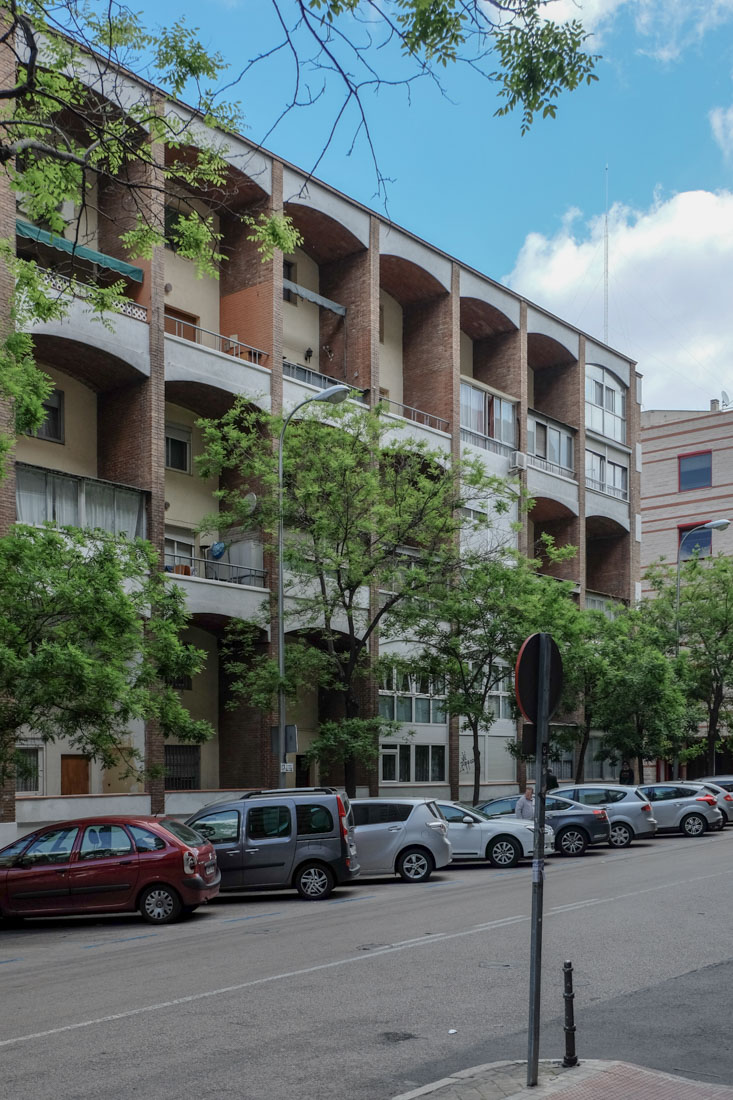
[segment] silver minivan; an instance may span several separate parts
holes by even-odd
[[[221,890],[262,889],[293,886],[305,900],[318,900],[328,897],[336,885],[352,882],[359,873],[351,807],[347,796],[330,787],[288,788],[247,792],[237,798],[220,801],[206,806],[187,819],[186,823],[214,846],[221,875]]]
[[[447,826],[434,801],[429,799],[384,797],[352,800],[351,804],[355,825],[354,831],[362,875],[397,874],[406,882],[425,882],[435,869],[446,866],[452,858],[452,848],[447,836]]]

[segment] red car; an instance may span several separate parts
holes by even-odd
[[[177,821],[144,817],[102,816],[71,820],[37,830],[0,850],[0,916],[15,917],[129,911],[138,910],[145,921],[157,925],[172,922],[218,894],[221,877],[212,845],[187,826]]]

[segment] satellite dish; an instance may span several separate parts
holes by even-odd
[[[730,398],[727,392],[724,389],[721,394],[722,403],[724,407],[730,406]]]
[[[251,515],[254,510],[257,503],[257,497],[255,493],[251,492],[245,496],[243,503],[249,515]]]
[[[215,560],[219,560],[225,553],[227,549],[226,542],[218,541],[213,544],[210,549],[210,556]]]

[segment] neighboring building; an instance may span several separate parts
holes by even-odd
[[[114,333],[87,318],[82,298],[74,300],[67,319],[35,327],[38,359],[57,385],[40,436],[18,440],[15,475],[18,519],[32,523],[53,520],[145,535],[159,548],[171,577],[184,590],[192,618],[188,637],[207,653],[206,668],[180,691],[192,713],[213,723],[218,737],[202,748],[166,743],[155,730],[133,731],[151,763],[166,762],[168,788],[176,791],[272,785],[274,772],[269,740],[273,717],[245,708],[227,710],[227,684],[218,653],[228,618],[253,616],[271,594],[274,574],[256,529],[245,532],[217,561],[210,555],[213,541],[195,533],[218,485],[195,477],[193,461],[202,446],[197,417],[221,415],[240,391],[264,408],[285,409],[337,380],[361,388],[371,405],[382,399],[408,432],[451,455],[478,454],[493,473],[520,475],[534,500],[518,542],[530,554],[544,531],[579,548],[575,558],[545,571],[574,582],[578,599],[593,607],[637,598],[640,535],[637,375],[632,361],[323,183],[239,138],[231,138],[229,158],[240,210],[286,210],[305,238],[295,255],[264,264],[237,217],[217,215],[226,262],[219,278],[197,279],[191,263],[169,249],[157,249],[152,262],[128,265],[117,234],[126,228],[118,194],[100,193],[97,206],[114,217],[89,217],[77,269],[92,279],[124,275],[130,304],[114,318]],[[463,796],[472,780],[471,747],[442,707],[440,686],[419,680],[375,686],[370,704],[416,730],[409,742],[387,741],[368,787]],[[44,795],[127,792],[130,785],[63,746],[29,744],[24,792]],[[516,737],[509,676],[493,698],[497,719],[482,748],[484,790],[513,788],[517,766],[506,745]],[[52,286],[66,257],[62,246],[21,219],[17,224],[17,249],[48,267]],[[298,723],[302,749],[315,734],[323,702],[315,691],[303,694],[288,719]],[[168,207],[206,209],[205,195],[168,195]],[[299,755],[291,781],[302,784],[317,778]],[[153,809],[162,809],[162,788],[153,784]]]
[[[643,596],[652,593],[643,578],[644,571],[662,557],[673,564],[694,554],[733,553],[733,527],[722,531],[693,529],[714,520],[724,518],[733,520],[733,411],[721,409],[718,400],[711,400],[709,411],[652,410],[641,413],[641,439],[643,451],[643,467],[641,487],[643,540],[641,563]]]

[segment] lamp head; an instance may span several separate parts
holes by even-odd
[[[344,401],[350,392],[350,387],[343,384],[336,384],[325,389],[313,397],[312,400],[334,404],[340,403]]]
[[[726,518],[721,518],[719,519],[712,520],[703,525],[705,529],[721,531],[727,529],[730,525],[730,520]]]

